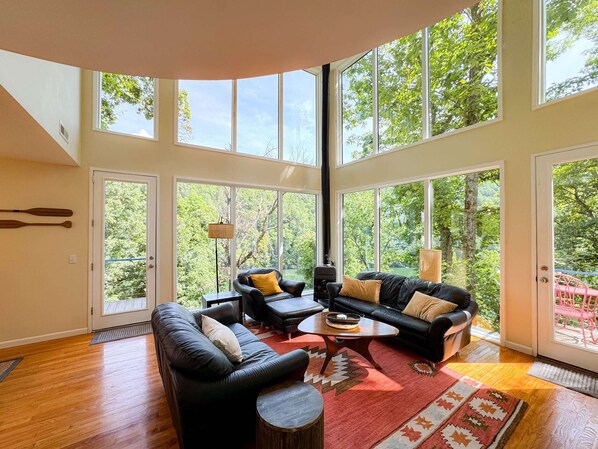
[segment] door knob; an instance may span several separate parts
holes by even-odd
[[[543,283],[548,283],[549,281],[550,280],[546,277],[542,277],[541,279],[540,277],[540,281]]]

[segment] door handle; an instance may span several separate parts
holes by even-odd
[[[541,277],[540,280],[542,283],[548,283],[549,281],[550,280],[546,277]]]

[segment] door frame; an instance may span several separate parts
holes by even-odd
[[[161,182],[160,175],[155,173],[115,169],[93,166],[89,166],[88,194],[88,251],[87,266],[88,278],[87,301],[87,329],[88,333],[93,332],[93,317],[91,312],[93,305],[93,275],[92,266],[94,253],[93,242],[93,229],[92,222],[94,215],[94,199],[93,176],[95,171],[101,171],[125,175],[151,176],[156,178],[156,226],[155,265],[155,283],[156,307],[159,303],[161,263],[161,254],[159,243],[161,230],[160,217],[161,203],[160,199],[161,193]]]
[[[531,294],[531,317],[532,321],[531,325],[532,335],[532,355],[537,357],[538,353],[539,337],[538,332],[539,286],[537,269],[538,265],[538,245],[537,241],[538,237],[538,195],[537,182],[538,173],[536,167],[538,157],[587,149],[598,146],[598,140],[586,143],[532,154],[530,167],[531,173],[531,197],[532,201],[531,226],[531,253],[530,264],[531,268],[530,273],[530,282],[533,287]]]

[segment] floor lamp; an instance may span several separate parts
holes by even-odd
[[[218,248],[218,239],[232,239],[234,236],[234,224],[224,224],[221,219],[219,223],[208,224],[208,237],[215,239],[215,246],[216,268],[216,275],[217,293],[219,293],[219,279]]]
[[[420,249],[420,269],[419,278],[425,280],[438,283],[441,282],[441,272],[442,252],[441,250],[425,249]]]

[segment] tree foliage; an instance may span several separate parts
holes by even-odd
[[[598,81],[598,0],[545,0],[546,34],[546,43],[545,56],[547,61],[555,61],[579,42],[583,41],[587,42],[587,48],[583,53],[584,63],[577,74],[566,79],[547,86],[546,95],[547,100],[557,99],[597,85]]]
[[[135,107],[138,113],[142,115],[148,120],[152,120],[154,116],[154,103],[155,99],[154,84],[154,78],[142,77],[109,73],[101,73],[100,121],[100,125],[102,129],[106,129],[115,124],[118,119],[117,107],[123,104],[128,104]]]

